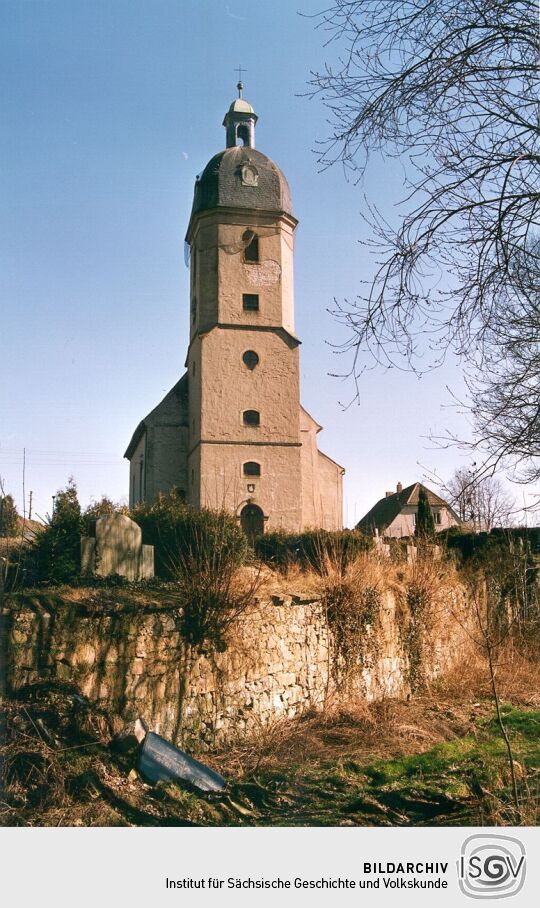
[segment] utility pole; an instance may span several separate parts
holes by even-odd
[[[30,521],[32,514],[32,505],[33,491],[29,491],[29,511],[28,518]]]

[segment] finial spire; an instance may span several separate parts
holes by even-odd
[[[237,84],[238,96],[231,104],[223,122],[226,129],[226,148],[235,147],[239,142],[248,147],[255,148],[255,125],[258,118],[252,106],[243,98],[243,89],[242,74],[247,71],[242,66],[238,66],[235,71],[239,74],[239,80]]]
[[[244,86],[242,80],[242,73],[248,71],[240,65],[234,71],[238,72],[239,80],[237,84],[238,96],[241,100]]]

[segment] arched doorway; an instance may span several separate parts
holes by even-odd
[[[242,510],[240,516],[241,527],[251,543],[253,543],[256,537],[263,535],[264,531],[264,515],[262,509],[258,506],[254,504],[247,504]]]

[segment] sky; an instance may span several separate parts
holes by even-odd
[[[237,65],[244,67],[244,95],[257,111],[256,146],[280,165],[289,180],[298,227],[295,256],[296,331],[301,340],[301,401],[323,427],[319,447],[345,467],[345,523],[352,526],[388,490],[417,481],[431,470],[446,478],[466,462],[463,452],[438,448],[429,438],[448,429],[464,436],[469,430],[445,388],[464,389],[456,360],[420,379],[403,371],[368,371],[361,377],[359,402],[347,407],[356,393],[352,381],[332,377],[350,370],[351,357],[336,351],[348,335],[329,313],[336,300],[353,299],[375,268],[374,260],[358,240],[367,238],[362,216],[365,192],[392,218],[402,191],[402,170],[378,159],[363,187],[347,181],[340,166],[321,171],[312,149],[327,136],[327,114],[320,98],[306,97],[310,72],[321,68],[336,50],[324,47],[325,37],[312,17],[324,4],[310,0],[274,0],[266,4],[242,0],[0,0],[0,71],[5,88],[1,97],[0,320],[0,476],[21,510],[31,491],[33,516],[50,513],[52,497],[74,475],[83,507],[104,494],[116,500],[128,500],[128,462],[122,457],[135,427],[182,375],[189,330],[188,274],[183,249],[196,175],[226,143],[222,119],[236,93]]]

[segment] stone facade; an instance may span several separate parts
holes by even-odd
[[[186,238],[190,251],[190,337],[185,376],[156,409],[140,423],[125,454],[130,461],[130,504],[154,499],[159,492],[174,488],[194,507],[226,508],[236,514],[247,533],[281,529],[296,532],[309,527],[342,528],[342,467],[318,451],[316,435],[322,427],[300,406],[299,343],[294,332],[294,232],[298,223],[292,213],[288,183],[276,164],[254,148],[256,115],[250,105],[240,97],[225,117],[227,148],[212,158],[196,183],[193,207]],[[258,513],[255,529],[245,523],[247,512]],[[245,146],[234,144],[240,135]],[[181,386],[183,395],[173,394]]]
[[[78,591],[76,600],[67,602],[52,593],[26,594],[13,601],[9,614],[8,681],[11,691],[41,680],[69,682],[115,717],[118,727],[126,720],[141,716],[150,728],[176,742],[198,749],[253,732],[282,717],[295,717],[312,708],[318,709],[341,698],[377,698],[407,695],[411,680],[402,604],[393,592],[385,592],[376,626],[366,628],[366,647],[352,674],[352,687],[343,693],[336,684],[336,651],[323,604],[306,593],[275,590],[265,595],[234,626],[225,652],[196,653],[186,647],[171,603],[155,592],[144,604],[136,594],[122,593],[123,610],[118,610],[118,603],[99,602],[100,592],[88,590],[88,602]],[[426,632],[423,670],[426,678],[436,677],[460,660],[466,659],[471,643],[465,628],[463,597],[458,590],[449,593],[451,610],[459,619],[438,621],[437,627]]]

